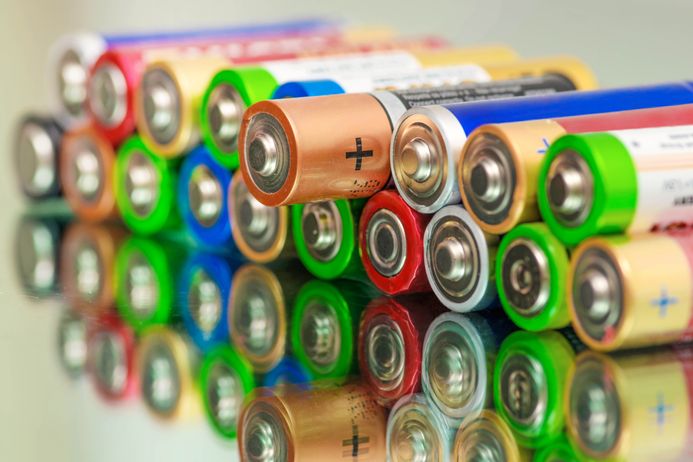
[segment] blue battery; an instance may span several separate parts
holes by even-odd
[[[264,376],[262,386],[272,388],[286,384],[299,386],[299,388],[307,390],[311,388],[311,378],[309,373],[305,367],[295,359],[289,356],[285,357],[273,368]]]
[[[458,161],[468,135],[479,126],[492,123],[503,123],[621,111],[693,103],[693,83],[684,81],[642,86],[585,91],[570,91],[537,96],[527,96],[461,103],[445,103],[446,96],[441,91],[441,102],[430,98],[420,105],[414,102],[396,125],[391,152],[391,163],[392,175],[398,190],[410,206],[423,213],[433,213],[448,204],[455,204],[461,201],[457,179]],[[401,154],[414,152],[411,148],[416,147],[423,152],[421,142],[425,143],[433,158],[421,156],[416,170],[410,163],[405,173]],[[417,101],[417,94],[399,96]]]
[[[231,182],[231,172],[217,163],[213,158],[206,147],[198,146],[186,156],[179,174],[177,189],[178,204],[186,227],[191,235],[200,245],[211,248],[234,248],[227,204],[228,189]]]
[[[232,260],[210,253],[197,252],[190,255],[186,261],[181,272],[179,286],[180,290],[178,302],[182,319],[188,334],[198,348],[204,353],[214,346],[227,341],[229,337],[228,316],[228,302],[231,290],[231,280],[237,265]]]
[[[340,84],[333,80],[325,79],[317,80],[292,81],[279,85],[275,90],[271,99],[277,99],[316,96],[321,96],[347,93]]]

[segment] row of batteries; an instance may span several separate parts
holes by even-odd
[[[417,390],[420,368],[423,392],[441,415],[428,413],[419,394],[401,399],[390,416],[390,458],[411,461],[431,452],[432,427],[457,428],[462,420],[479,417],[453,451],[465,451],[465,441],[486,446],[498,419],[474,412],[484,408],[489,340],[496,338],[476,317],[460,314],[502,306],[511,321],[529,332],[573,327],[580,340],[594,350],[607,351],[682,342],[693,336],[693,236],[687,228],[693,220],[693,84],[686,82],[597,90],[592,72],[576,58],[521,59],[505,46],[454,49],[438,37],[398,38],[379,28],[358,29],[330,21],[311,19],[213,30],[117,37],[79,34],[60,40],[54,47],[49,74],[57,101],[57,116],[28,116],[20,123],[15,155],[22,191],[37,202],[60,195],[83,222],[122,221],[133,233],[166,239],[182,229],[200,246],[231,254],[237,251],[252,262],[283,267],[296,255],[308,271],[320,279],[366,279],[386,295],[433,294],[450,311],[429,324],[438,302],[425,301],[426,314],[391,308],[360,320],[368,353],[363,366],[383,404]],[[582,452],[598,459],[689,453],[689,368],[679,352],[623,364],[591,354],[579,361],[567,410],[575,422],[570,433]],[[303,460],[337,453],[360,460],[376,460],[383,415],[352,387],[310,394],[312,404],[299,406],[290,396],[254,400],[241,419],[240,443],[243,460]],[[563,333],[519,335],[522,354],[510,357],[507,369],[498,369],[500,413],[508,416],[516,435],[535,444],[564,427],[557,394],[574,352]],[[222,265],[193,276],[202,324],[209,315],[206,296],[248,304],[251,344],[269,325],[252,317],[264,309],[268,297],[293,292],[296,269],[277,279],[239,270],[230,289],[231,272]],[[63,262],[77,277],[77,288],[105,282],[88,269],[103,263],[95,252],[80,252]],[[294,348],[325,348],[323,334],[334,326],[318,305],[305,307],[320,321]],[[313,439],[316,426],[300,419],[312,419],[325,429],[353,428],[353,435],[333,446]],[[275,281],[264,295],[244,291],[240,277]],[[132,274],[120,282],[134,293],[148,273],[132,262]],[[171,263],[165,252],[150,262],[150,269],[167,272]],[[436,453],[445,461],[451,454],[451,442],[440,437]],[[340,403],[323,423],[318,415],[328,402]],[[221,278],[226,291],[210,291],[209,279]],[[558,361],[545,368],[531,353],[539,357]],[[296,296],[319,292],[307,284]],[[89,234],[71,244],[81,250]],[[301,437],[321,451],[301,446]],[[336,294],[324,302],[342,303]],[[391,299],[380,305],[401,307]]]
[[[204,415],[221,439],[237,440],[242,460],[257,462],[301,461],[442,462],[451,460],[483,462],[688,461],[693,453],[693,349],[689,345],[610,354],[592,352],[568,329],[533,332],[519,330],[496,309],[464,314],[446,311],[431,294],[385,297],[367,283],[350,280],[327,281],[313,278],[296,261],[270,267],[196,249],[176,239],[130,235],[120,226],[71,222],[69,215],[26,214],[17,229],[18,273],[32,299],[63,298],[67,304],[57,327],[58,353],[64,370],[75,380],[87,373],[98,395],[115,406],[139,398],[154,416],[172,423]]]

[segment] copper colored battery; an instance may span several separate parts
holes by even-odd
[[[70,207],[80,219],[90,222],[101,222],[119,218],[115,199],[114,188],[115,151],[113,145],[91,126],[87,126],[66,133],[63,139],[61,147],[60,176],[64,195]]]
[[[102,314],[113,309],[115,300],[115,273],[114,269],[116,255],[119,247],[126,235],[126,231],[122,228],[114,226],[96,225],[77,222],[69,227],[64,236],[60,253],[60,278],[64,296],[68,304],[74,309],[86,315],[93,315]]]
[[[243,410],[239,419],[238,432],[241,461],[258,461],[317,462],[346,460],[364,462],[381,462],[386,460],[385,434],[386,430],[386,414],[384,409],[377,404],[368,390],[361,384],[351,384],[340,387],[316,388],[310,390],[290,389],[282,390],[281,395],[260,392]]]
[[[362,211],[359,223],[359,242],[361,258],[367,274],[369,278],[377,288],[386,293],[392,295],[432,291],[425,271],[423,238],[425,229],[432,216],[422,214],[409,207],[395,190],[386,190],[378,193],[369,199]]]
[[[429,325],[445,309],[431,294],[419,294],[393,298],[381,297],[370,302],[363,313],[359,331],[358,350],[359,367],[364,381],[374,394],[378,402],[384,406],[390,407],[400,398],[408,394],[417,393],[421,390],[421,366],[424,338]]]

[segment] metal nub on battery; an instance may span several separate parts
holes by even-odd
[[[340,213],[334,201],[328,201],[326,202],[310,203],[303,206],[301,218],[301,226],[306,247],[311,256],[317,260],[323,262],[329,261],[335,257],[341,247],[343,226]]]
[[[53,119],[28,116],[19,125],[15,147],[15,162],[20,186],[22,190],[29,198],[41,199],[59,194],[60,186],[58,168],[59,149],[62,137],[62,129]]]
[[[87,338],[87,328],[85,319],[75,312],[65,308],[63,313],[60,318],[58,325],[57,344],[60,363],[70,377],[74,379],[80,377],[84,370],[87,362],[87,353],[88,349]]]
[[[154,140],[157,145],[165,145],[171,142],[178,133],[181,119],[180,95],[176,83],[165,69],[154,68],[144,72],[138,91],[138,102],[141,106],[139,110],[148,135]]]
[[[477,416],[465,423],[459,430],[455,439],[452,454],[452,460],[463,462],[469,461],[500,462],[519,462],[527,459],[525,451],[521,450],[507,424],[492,411],[484,410]]]
[[[401,221],[392,211],[385,209],[381,209],[374,214],[370,219],[366,229],[366,249],[371,263],[376,270],[383,276],[390,277],[399,273],[404,265],[407,256],[406,247],[406,235]]]
[[[126,116],[128,108],[128,89],[126,79],[121,69],[111,62],[105,61],[96,67],[88,83],[88,101],[90,110],[100,125],[110,128],[118,126]]]
[[[67,49],[58,60],[57,71],[58,91],[61,104],[65,111],[73,118],[78,119],[83,116],[85,102],[87,97],[88,63],[84,63],[75,50]]]
[[[447,206],[435,214],[426,228],[424,239],[425,266],[427,275],[434,292],[444,305],[455,311],[465,312],[485,308],[496,298],[494,263],[496,236],[485,235],[461,206]]]
[[[401,398],[392,409],[388,418],[386,440],[388,460],[392,462],[408,462],[415,461],[438,462],[446,462],[450,460],[451,444],[451,431],[447,424],[438,411],[432,407],[423,394],[413,394]]]
[[[222,209],[223,195],[226,193],[222,189],[219,181],[206,165],[197,165],[192,171],[188,184],[188,195],[190,203],[190,208],[194,216],[199,223],[206,227],[213,225],[218,219]]]
[[[246,108],[245,102],[234,86],[223,82],[217,85],[209,94],[207,102],[207,106],[202,109],[206,111],[206,118],[209,124],[209,131],[213,141],[218,149],[225,154],[230,155],[234,153],[238,148],[238,137],[240,130],[243,114]]]
[[[49,217],[45,218],[27,216],[22,218],[17,227],[15,238],[16,263],[20,281],[25,291],[32,296],[45,297],[53,294],[58,291],[58,254],[61,236],[61,225],[58,220],[53,220]]]
[[[90,337],[88,350],[90,370],[98,390],[108,399],[118,399],[126,397],[129,388],[132,383],[132,355],[134,344],[124,328],[114,323],[114,326],[107,326],[100,328]]]
[[[398,324],[389,316],[382,314],[373,318],[365,329],[365,337],[363,341],[364,352],[370,378],[380,390],[388,392],[399,387],[404,379],[405,365],[406,365],[404,337]]]
[[[556,220],[561,224],[568,227],[575,227],[584,223],[591,211],[594,199],[594,179],[592,171],[585,160],[576,151],[566,150],[558,154],[551,162],[546,177],[545,184],[539,186],[545,188],[549,206]]]
[[[256,187],[268,194],[275,193],[283,187],[289,175],[290,157],[290,149],[284,128],[274,116],[266,113],[261,113],[252,117],[246,130],[245,145],[241,151],[245,164],[249,167],[243,172],[248,172],[249,178]]]
[[[152,211],[156,205],[160,191],[160,177],[156,167],[148,156],[139,151],[135,151],[129,159],[125,168],[125,194],[135,214],[140,218],[146,218]]]

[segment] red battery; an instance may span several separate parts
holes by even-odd
[[[377,288],[388,294],[392,295],[432,291],[425,272],[423,236],[426,227],[432,216],[420,213],[410,208],[395,190],[384,190],[372,196],[365,205],[359,221],[359,242],[361,258],[368,276]]]
[[[418,294],[394,298],[380,297],[370,302],[363,314],[359,330],[358,351],[359,366],[363,379],[377,398],[379,404],[390,407],[400,398],[406,395],[419,392],[421,388],[421,372],[423,343],[428,326],[445,308],[430,294]]]

